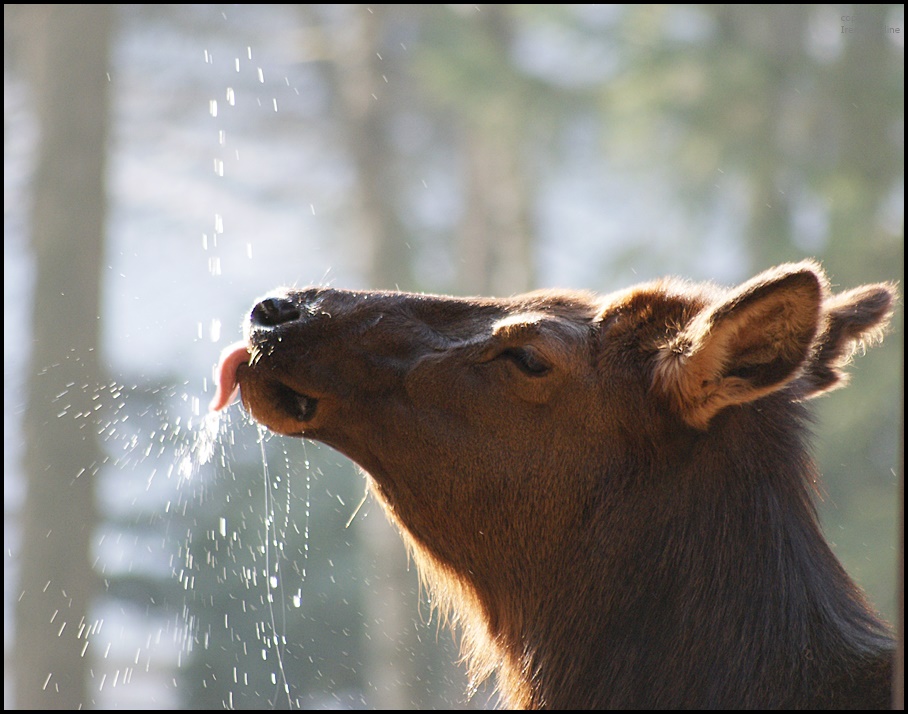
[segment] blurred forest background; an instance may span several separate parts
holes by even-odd
[[[488,684],[470,697],[453,635],[439,624],[397,537],[364,494],[363,474],[335,452],[314,444],[264,436],[233,406],[217,420],[206,417],[212,366],[255,298],[280,284],[314,283],[464,294],[509,294],[544,285],[609,291],[666,273],[732,284],[778,262],[818,257],[839,288],[902,278],[904,213],[904,5],[8,5],[4,13],[4,705],[21,708],[486,708],[496,702]],[[822,515],[838,554],[889,620],[895,621],[903,312],[900,307],[886,343],[856,360],[851,387],[819,400],[816,452],[825,476]]]

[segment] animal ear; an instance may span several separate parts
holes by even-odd
[[[874,284],[860,287],[828,298],[823,305],[825,324],[817,340],[814,354],[795,383],[800,398],[809,398],[845,385],[849,376],[843,370],[857,349],[868,347],[881,339],[889,320],[897,293],[894,284]]]
[[[655,385],[667,395],[685,422],[698,429],[706,429],[714,416],[726,407],[751,402],[783,387],[799,375],[813,353],[813,345],[821,324],[823,299],[827,289],[824,274],[814,263],[787,264],[761,274],[740,286],[722,301],[705,308],[658,350],[654,378]]]

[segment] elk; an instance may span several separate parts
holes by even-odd
[[[822,533],[814,505],[816,469],[809,455],[806,401],[846,382],[844,367],[857,347],[880,339],[896,296],[893,284],[873,284],[833,295],[821,266],[807,261],[775,267],[732,289],[665,279],[604,296],[584,292],[542,291],[501,299],[314,288],[281,290],[255,303],[244,325],[245,340],[223,351],[212,409],[225,409],[238,389],[250,416],[276,433],[323,441],[357,462],[368,475],[372,490],[413,554],[421,576],[460,629],[472,676],[482,679],[495,671],[503,702],[508,708],[889,708],[894,645],[890,633],[837,560]]]

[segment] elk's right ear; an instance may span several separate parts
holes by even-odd
[[[737,288],[724,300],[704,309],[665,344],[661,346],[656,358],[654,386],[666,395],[684,421],[694,428],[706,429],[714,416],[727,407],[751,402],[783,387],[798,376],[811,357],[814,342],[820,327],[823,298],[827,291],[825,276],[818,266],[810,262],[784,265],[761,274]]]

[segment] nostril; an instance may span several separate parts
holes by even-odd
[[[299,319],[300,315],[300,310],[294,302],[285,298],[266,298],[253,307],[250,317],[252,324],[259,326],[273,326]]]

